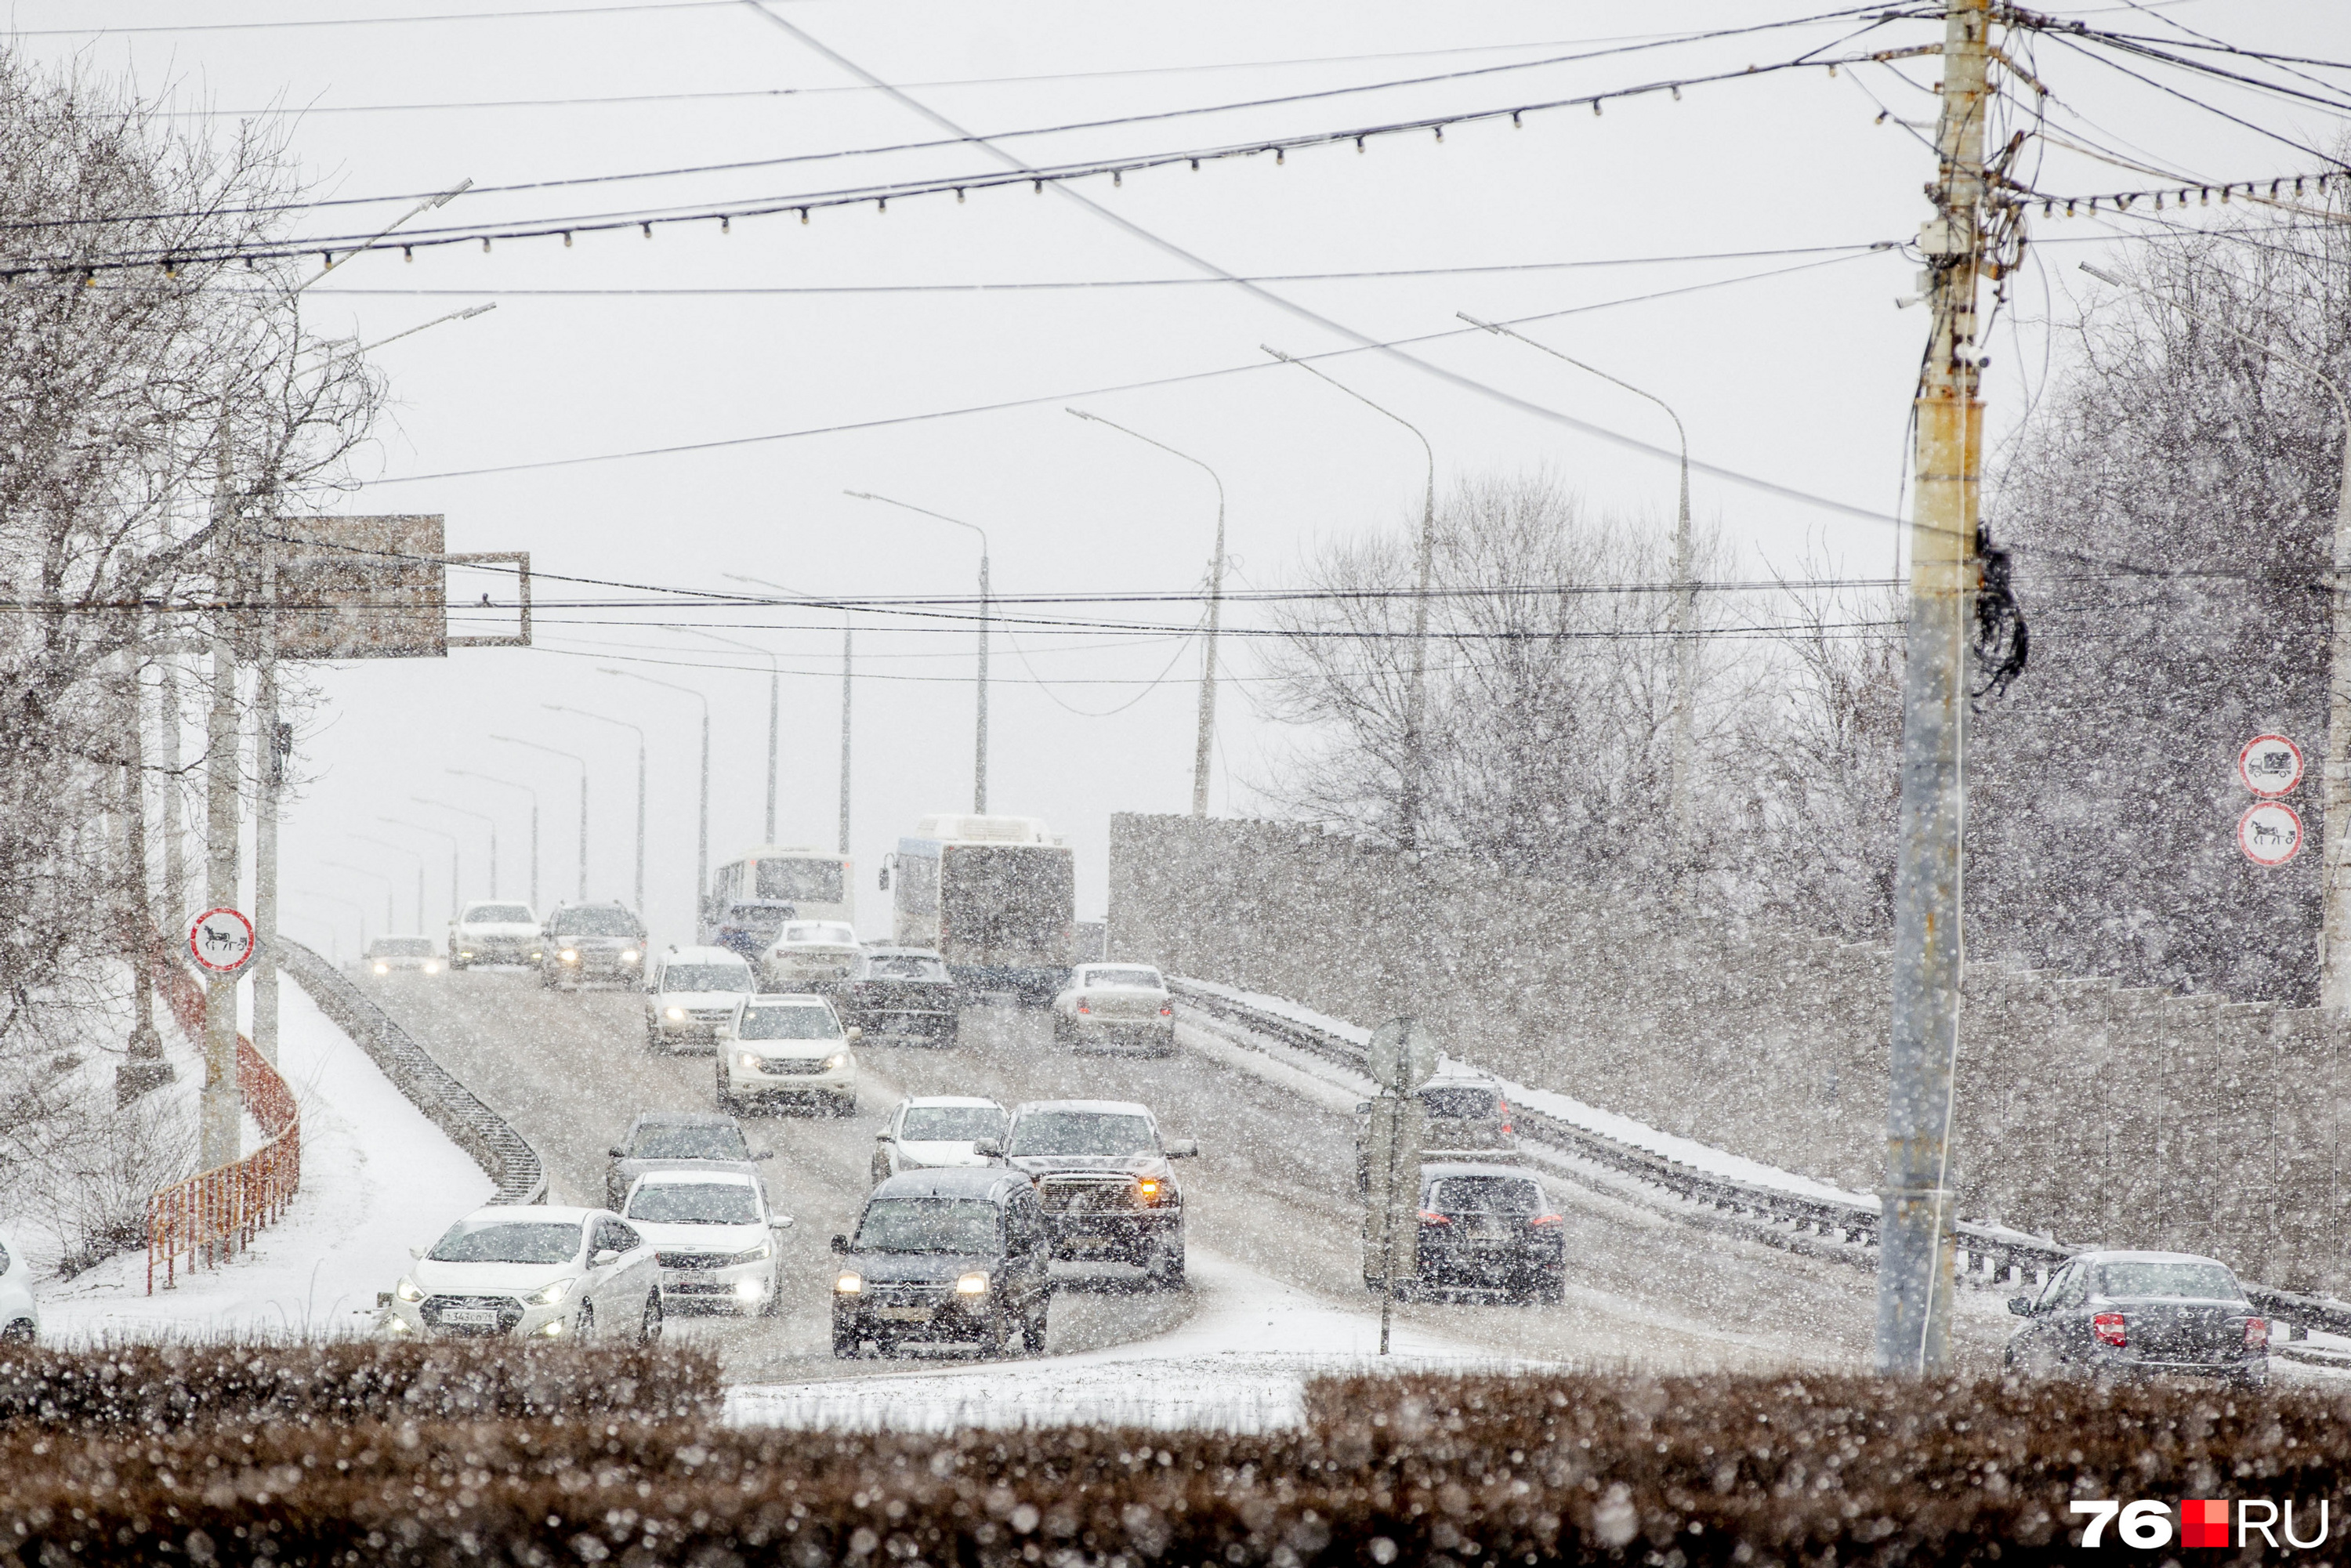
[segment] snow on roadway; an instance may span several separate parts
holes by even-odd
[[[735,1385],[727,1390],[726,1418],[737,1426],[922,1432],[1071,1425],[1250,1433],[1303,1425],[1303,1381],[1311,1375],[1366,1370],[1488,1369],[1513,1364],[1471,1346],[1398,1322],[1392,1330],[1390,1358],[1379,1361],[1377,1311],[1342,1308],[1194,1245],[1186,1267],[1199,1306],[1181,1326],[1157,1337],[1075,1354],[974,1364],[951,1370],[906,1370],[813,1383]]]
[[[409,1249],[434,1239],[454,1218],[489,1200],[495,1186],[480,1167],[422,1114],[298,985],[281,985],[279,1067],[300,1108],[303,1145],[302,1186],[283,1217],[225,1268],[180,1272],[177,1288],[147,1295],[145,1251],[120,1254],[63,1283],[38,1291],[45,1341],[65,1343],[205,1336],[337,1336],[371,1331],[377,1292],[390,1289],[411,1262]]]

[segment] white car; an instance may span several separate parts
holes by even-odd
[[[1008,1112],[990,1099],[956,1096],[924,1096],[907,1099],[895,1107],[877,1136],[871,1177],[876,1185],[895,1176],[916,1170],[964,1166],[985,1166],[998,1163],[994,1157],[978,1153],[974,1145],[981,1140],[1001,1140],[1008,1125]]]
[[[843,1029],[830,1002],[819,995],[804,994],[761,994],[745,998],[717,1034],[716,1106],[722,1112],[734,1112],[751,1101],[787,1098],[824,1103],[836,1115],[852,1115],[856,1107],[856,1064],[851,1048],[862,1033],[858,1028]]]
[[[1172,998],[1157,968],[1139,964],[1102,963],[1078,966],[1052,1004],[1055,1043],[1091,1049],[1136,1048],[1154,1055],[1171,1055],[1176,1048]]]
[[[394,1337],[507,1336],[538,1340],[657,1339],[664,1325],[654,1250],[635,1229],[610,1210],[553,1206],[488,1206],[458,1219],[430,1249],[418,1249],[415,1263],[386,1300],[385,1331]]]
[[[682,1044],[706,1044],[715,1040],[718,1027],[731,1019],[739,1002],[758,990],[748,965],[739,955],[721,947],[673,947],[653,965],[646,977],[645,1041],[649,1050],[673,1049]]]
[[[780,1307],[780,1273],[775,1231],[793,1225],[791,1218],[770,1213],[758,1178],[737,1172],[663,1170],[642,1176],[632,1187],[622,1214],[655,1250],[662,1294],[667,1305],[704,1305],[773,1316]]]
[[[418,971],[429,975],[438,974],[443,967],[442,957],[430,937],[423,936],[385,936],[375,939],[368,946],[363,961],[368,973],[381,977],[398,971]]]
[[[448,955],[452,968],[462,969],[479,964],[536,964],[542,951],[540,920],[526,904],[479,900],[462,906],[458,918],[450,924]]]
[[[801,991],[821,987],[841,987],[864,977],[865,955],[852,926],[843,921],[787,921],[763,956],[761,977],[763,988],[775,991]]]
[[[24,1344],[37,1342],[39,1332],[39,1313],[31,1288],[32,1270],[13,1235],[0,1231],[0,1344]]]

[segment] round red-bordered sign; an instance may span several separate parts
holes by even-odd
[[[2301,749],[2288,737],[2275,734],[2262,734],[2251,740],[2240,750],[2239,768],[2241,779],[2251,792],[2269,800],[2283,796],[2296,789],[2304,775],[2305,764]]]
[[[234,908],[223,907],[208,910],[195,917],[189,928],[189,948],[197,966],[210,974],[236,975],[251,959],[255,946],[255,930],[248,917]]]
[[[2303,824],[2296,811],[2282,802],[2267,800],[2250,808],[2241,819],[2237,832],[2239,846],[2247,858],[2264,867],[2283,865],[2298,853],[2303,837]]]

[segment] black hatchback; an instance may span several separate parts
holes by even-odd
[[[957,1042],[960,993],[943,959],[935,951],[921,948],[878,946],[868,949],[862,976],[847,987],[839,998],[843,1023],[860,1025],[868,1039],[896,1038],[944,1046]]]
[[[2168,1375],[2219,1379],[2256,1388],[2268,1381],[2268,1322],[2253,1309],[2231,1270],[2210,1258],[2181,1253],[2114,1250],[2076,1254],[2053,1275],[2038,1297],[2017,1297],[2008,1302],[2011,1312],[2027,1320],[2010,1340],[2003,1359],[2011,1369],[2039,1375],[2116,1378]]]
[[[1499,1293],[1513,1301],[1555,1302],[1563,1299],[1565,1273],[1562,1218],[1534,1177],[1511,1166],[1462,1162],[1426,1163],[1422,1166],[1416,1244],[1417,1268],[1410,1281],[1399,1275],[1398,1286],[1416,1295],[1466,1290]],[[1366,1288],[1377,1290],[1383,1281],[1383,1260],[1374,1255],[1368,1224],[1364,1268]]]
[[[853,1236],[834,1236],[831,1246],[843,1260],[833,1281],[833,1352],[838,1358],[862,1354],[867,1344],[886,1354],[911,1342],[976,1342],[982,1354],[1005,1355],[1016,1333],[1031,1354],[1044,1350],[1050,1297],[1048,1240],[1038,1198],[1028,1178],[1018,1171],[998,1166],[927,1170],[893,1176],[876,1186],[869,1197]]]

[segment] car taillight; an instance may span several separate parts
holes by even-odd
[[[1510,1113],[1507,1100],[1499,1100],[1501,1121],[1500,1130],[1504,1135],[1512,1135],[1513,1130],[1510,1117]]]
[[[2098,1343],[2116,1347],[2124,1347],[2127,1344],[2125,1315],[2118,1312],[2103,1312],[2095,1315],[2092,1321],[2094,1333]]]
[[[1089,1004],[1081,998],[1077,1004],[1076,1010],[1081,1013],[1090,1013],[1091,1009]]]
[[[1451,1224],[1450,1217],[1441,1213],[1425,1210],[1420,1212],[1418,1217],[1421,1223],[1433,1225]]]
[[[1563,1224],[1563,1218],[1561,1214],[1552,1213],[1535,1216],[1529,1221],[1530,1227],[1538,1227]]]
[[[2266,1348],[2269,1338],[2269,1325],[2265,1319],[2259,1317],[2250,1317],[2246,1320],[2244,1331],[2244,1343],[2247,1348]]]
[[[1161,1017],[1172,1017],[1172,1004],[1165,1005],[1158,1010]]]

